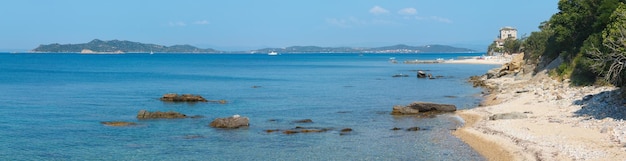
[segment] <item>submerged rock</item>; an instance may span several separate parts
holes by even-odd
[[[310,119],[301,119],[303,120],[297,120],[293,122],[295,123],[312,123],[314,122]]]
[[[207,102],[209,101],[199,95],[185,94],[180,95],[175,93],[167,93],[169,94],[164,94],[163,97],[160,98],[161,101],[172,102]]]
[[[319,133],[326,132],[332,129],[326,128],[316,128],[302,127],[298,126],[293,129],[283,130],[283,134],[289,134],[306,133]]]
[[[132,122],[116,121],[110,121],[108,122],[101,122],[101,124],[108,126],[130,126],[137,125],[136,123]]]
[[[238,115],[233,115],[233,116],[225,118],[217,118],[210,123],[209,126],[216,128],[234,128],[245,127],[249,126],[249,118],[245,117],[242,117]]]
[[[408,131],[418,131],[422,129],[419,127],[411,127],[405,130]]]
[[[227,104],[229,102],[226,100],[221,99],[223,100],[208,100],[208,102],[215,103],[223,104]]]
[[[451,104],[440,104],[424,102],[415,102],[406,106],[394,106],[392,111],[391,114],[394,115],[419,114],[417,113],[424,112],[432,112],[430,111],[437,112],[451,112],[456,111],[456,106]]]
[[[184,114],[183,114],[176,112],[171,111],[167,112],[155,111],[157,112],[150,112],[146,110],[140,110],[137,115],[137,118],[140,119],[173,119],[186,118],[188,117]]]

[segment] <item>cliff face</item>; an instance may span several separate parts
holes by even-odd
[[[60,52],[81,53],[84,51],[88,51],[88,53],[126,53],[130,52],[143,53],[151,52],[170,53],[214,53],[219,52],[213,49],[202,49],[189,45],[176,45],[168,47],[167,46],[152,44],[146,44],[137,42],[114,40],[108,41],[104,41],[97,39],[95,39],[87,43],[79,44],[60,44],[56,43],[47,45],[41,45],[31,51],[36,52]]]

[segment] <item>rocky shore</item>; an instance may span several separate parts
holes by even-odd
[[[478,78],[479,84],[490,90],[481,107],[456,112],[465,122],[465,126],[456,130],[452,133],[467,143],[473,148],[490,160],[626,160],[626,109],[625,100],[620,96],[622,90],[614,87],[572,87],[568,80],[558,81],[549,77],[545,70],[534,74],[517,71],[494,77],[485,76]]]

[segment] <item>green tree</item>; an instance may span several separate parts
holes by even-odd
[[[626,5],[621,2],[611,15],[609,20],[610,22],[606,27],[602,33],[603,42],[602,43],[606,51],[603,52],[601,47],[592,48],[595,49],[587,53],[593,56],[594,61],[591,65],[591,67],[603,75],[606,80],[617,86],[623,86],[626,75],[624,71],[626,68]]]

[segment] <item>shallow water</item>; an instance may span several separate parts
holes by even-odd
[[[480,91],[464,81],[470,76],[484,73],[494,65],[434,64],[393,64],[388,62],[390,56],[400,61],[418,59],[454,58],[473,54],[365,54],[304,54],[275,56],[242,54],[195,55],[191,54],[135,54],[113,55],[45,54],[0,54],[0,98],[0,148],[0,160],[485,160],[468,146],[451,135],[449,130],[459,125],[454,116],[444,114],[432,118],[398,117],[388,115],[393,105],[405,105],[415,101],[422,101],[455,104],[459,109],[475,107],[478,102]],[[189,93],[201,95],[210,100],[226,99],[228,104],[203,103],[189,104],[163,103],[157,99],[166,93]],[[180,112],[189,115],[204,115],[199,119],[157,120],[138,120],[134,117],[140,109]],[[229,116],[237,114],[250,118],[251,127],[229,130],[211,128],[207,126],[213,118]],[[287,135],[280,133],[265,133],[266,129],[290,129],[296,126],[330,128],[329,132]],[[137,122],[139,126],[123,127],[102,126],[101,121],[126,121]],[[419,69],[445,77],[436,80],[417,79],[414,72]],[[394,127],[407,128],[415,126],[427,129],[415,132],[389,130]],[[314,123],[308,124],[292,123],[301,119],[312,119]],[[341,136],[339,131],[344,128],[353,128],[353,132]],[[409,74],[411,77],[391,78],[393,74]]]

